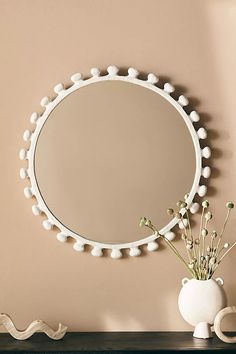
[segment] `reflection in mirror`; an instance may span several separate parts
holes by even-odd
[[[138,240],[148,235],[147,231],[138,227],[139,217],[146,215],[162,228],[170,221],[165,211],[192,189],[196,167],[195,151],[190,133],[180,113],[163,97],[150,89],[127,82],[113,80],[93,83],[73,92],[54,108],[39,135],[35,152],[35,177],[42,197],[53,215],[70,230],[88,239],[105,243],[125,243]]]

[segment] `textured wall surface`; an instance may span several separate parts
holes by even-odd
[[[124,68],[132,66],[144,72],[153,72],[168,79],[183,91],[201,114],[203,124],[209,131],[209,143],[214,150],[211,164],[214,168],[208,195],[214,214],[213,227],[220,227],[225,213],[225,202],[230,199],[236,201],[236,156],[235,102],[236,80],[235,70],[236,54],[236,1],[150,0],[83,0],[0,0],[0,37],[1,49],[0,64],[1,92],[0,117],[1,121],[0,138],[0,182],[1,204],[0,311],[11,314],[18,327],[23,327],[36,318],[41,318],[53,325],[60,321],[68,325],[71,331],[134,330],[185,330],[190,328],[183,320],[178,312],[177,299],[182,277],[186,276],[185,271],[168,249],[164,247],[158,252],[146,254],[139,258],[127,258],[115,261],[107,257],[96,259],[88,253],[78,254],[73,250],[71,243],[61,244],[55,238],[56,234],[45,232],[39,220],[32,215],[29,201],[25,200],[23,193],[24,184],[19,178],[19,167],[18,152],[22,145],[22,132],[30,126],[28,118],[33,111],[40,110],[39,102],[42,97],[51,94],[53,86],[59,82],[67,82],[71,74],[80,71],[88,74],[90,68],[96,66],[104,68],[111,64]],[[229,304],[236,305],[236,291],[235,278],[236,256],[235,250],[224,262],[216,275],[224,277]],[[230,240],[235,239],[236,217],[234,213],[227,231]],[[235,320],[231,317],[224,326],[235,330]],[[176,246],[182,248],[181,240],[176,240]]]

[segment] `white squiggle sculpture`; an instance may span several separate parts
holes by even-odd
[[[0,325],[3,325],[10,334],[13,337],[18,340],[23,340],[27,339],[32,336],[35,332],[43,332],[50,338],[54,340],[58,340],[63,338],[68,328],[60,323],[59,324],[58,329],[59,330],[55,331],[46,324],[46,323],[41,320],[36,320],[31,323],[25,330],[21,331],[16,328],[12,320],[9,315],[3,313],[1,314],[0,315]]]

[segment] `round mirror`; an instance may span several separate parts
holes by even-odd
[[[52,103],[45,99],[41,103],[47,107],[44,113],[37,121],[37,127],[31,138],[31,146],[29,152],[29,168],[28,173],[32,183],[32,187],[29,193],[36,196],[38,203],[32,210],[37,214],[42,211],[49,217],[44,223],[45,228],[50,229],[55,224],[61,231],[57,237],[64,241],[69,235],[77,239],[76,248],[81,251],[86,243],[92,245],[99,256],[103,247],[118,250],[125,248],[133,248],[144,243],[153,243],[154,237],[147,234],[145,230],[138,227],[140,217],[145,215],[157,222],[162,233],[167,233],[178,220],[170,220],[166,213],[166,209],[175,205],[176,201],[188,194],[187,204],[190,205],[197,190],[201,173],[201,152],[197,134],[193,127],[192,121],[198,117],[195,111],[190,118],[182,107],[187,101],[182,95],[177,103],[170,95],[171,85],[166,86],[169,90],[162,90],[151,82],[145,82],[131,76],[119,76],[115,73],[107,76],[96,76],[84,81],[79,77],[67,91],[59,84],[56,89],[58,96]]]

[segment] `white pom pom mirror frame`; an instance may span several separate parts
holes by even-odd
[[[200,207],[199,203],[193,201],[197,193],[200,197],[204,197],[207,191],[206,185],[200,185],[200,180],[202,176],[206,179],[210,177],[211,170],[209,166],[203,166],[203,159],[209,159],[211,155],[211,151],[208,146],[201,148],[199,140],[204,140],[208,136],[204,128],[195,129],[194,123],[199,122],[199,114],[194,110],[189,114],[185,111],[184,107],[188,106],[189,102],[185,96],[181,95],[176,99],[170,95],[176,90],[170,83],[165,83],[163,88],[158,87],[158,77],[152,73],[148,74],[146,80],[140,79],[138,70],[131,68],[128,69],[128,75],[119,75],[119,69],[115,66],[109,66],[105,75],[101,74],[99,69],[95,68],[91,69],[91,76],[84,80],[82,74],[78,73],[74,74],[71,78],[71,86],[65,88],[62,83],[57,84],[54,89],[56,96],[53,100],[45,96],[41,101],[41,106],[45,109],[41,115],[35,112],[30,116],[30,121],[34,127],[32,130],[26,130],[23,135],[24,141],[30,143],[28,149],[21,149],[19,155],[20,159],[27,161],[27,168],[20,168],[20,178],[29,180],[31,186],[24,189],[25,198],[35,198],[37,203],[31,207],[34,215],[44,214],[46,218],[43,222],[43,227],[47,230],[52,230],[54,227],[59,229],[57,236],[58,241],[64,242],[71,236],[75,241],[73,246],[74,250],[81,252],[85,250],[85,246],[88,245],[92,247],[91,254],[98,257],[102,256],[105,249],[110,250],[110,254],[111,258],[117,259],[122,257],[122,250],[129,249],[129,256],[139,256],[141,252],[140,246],[147,245],[147,251],[154,251],[158,249],[159,245],[156,239],[156,235],[151,235],[145,238],[130,243],[114,244],[109,244],[92,241],[85,238],[71,231],[65,226],[50,212],[41,195],[37,185],[34,169],[35,147],[41,130],[45,122],[54,108],[68,95],[84,86],[97,82],[112,80],[117,80],[127,82],[138,85],[153,91],[165,98],[180,114],[186,124],[193,141],[195,151],[196,163],[196,169],[194,179],[191,190],[186,200],[187,206],[192,214],[196,213]],[[184,226],[174,217],[165,227],[160,230],[160,233],[165,235],[169,240],[173,240],[175,235],[171,230],[178,222],[181,229]],[[181,214],[185,213],[182,209]]]

